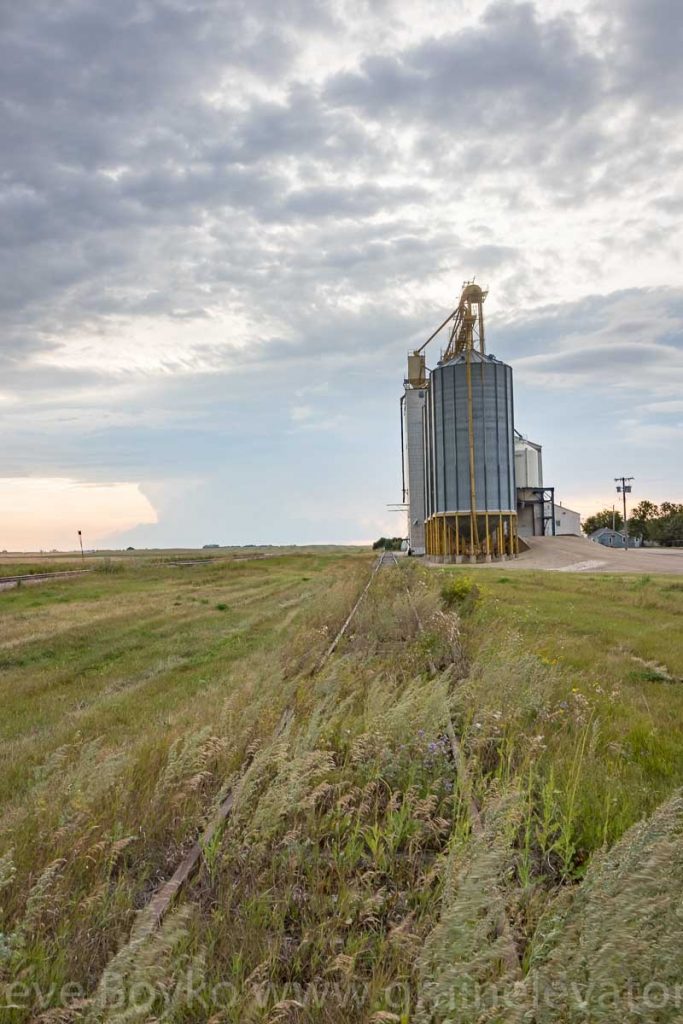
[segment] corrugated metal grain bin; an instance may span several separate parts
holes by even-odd
[[[512,369],[491,355],[483,355],[475,350],[437,366],[431,374],[426,421],[426,494],[427,516],[472,511],[470,473],[471,453],[474,461],[475,513],[514,513],[516,509]],[[467,358],[471,364],[472,410],[468,409]],[[470,454],[470,432],[472,449]]]

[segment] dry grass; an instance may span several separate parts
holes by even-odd
[[[639,1013],[650,974],[671,990],[673,957],[648,953],[638,938],[644,927],[664,946],[678,938],[679,918],[661,909],[666,884],[674,900],[683,896],[679,840],[683,701],[675,683],[633,675],[639,657],[678,671],[680,648],[652,641],[647,624],[656,605],[658,636],[674,639],[681,595],[655,580],[632,590],[591,591],[587,578],[562,580],[545,595],[519,572],[515,601],[507,602],[507,581],[486,580],[479,596],[462,584],[444,609],[441,576],[409,563],[380,573],[338,653],[317,676],[310,671],[349,611],[369,570],[370,558],[330,552],[175,570],[149,566],[2,596],[3,775],[0,838],[0,976],[13,1008],[6,1019],[214,1021],[580,1021],[581,984],[590,983],[591,1020],[627,1019],[623,991],[617,1016],[597,1016],[597,1000],[630,969]],[[229,789],[234,793],[234,812],[203,851],[201,868],[158,933],[135,932],[136,914],[173,870]],[[462,790],[446,734],[451,719],[461,735],[472,789]],[[555,1017],[537,1005],[538,993],[560,989]],[[484,831],[473,832],[468,797],[473,793],[481,809]],[[608,596],[621,606],[601,620],[590,606]],[[681,1011],[670,1004],[649,1019],[671,1023]],[[650,742],[632,743],[647,713]],[[628,828],[662,804],[651,824]]]

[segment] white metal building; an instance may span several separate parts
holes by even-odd
[[[515,443],[515,470],[517,493],[518,530],[521,537],[552,535],[581,535],[580,513],[567,508],[554,500],[554,488],[543,486],[542,446],[524,437],[516,430]]]
[[[518,533],[520,537],[538,536],[543,535],[546,524],[551,514],[551,503],[547,502],[543,493],[542,447],[522,436],[519,432],[515,430],[515,476],[517,492]]]
[[[515,470],[516,488],[521,489],[543,487],[542,458],[542,450],[541,446],[525,438],[516,431],[515,442]]]
[[[581,536],[581,522],[579,513],[564,506],[560,503],[554,505],[555,535],[574,535]]]

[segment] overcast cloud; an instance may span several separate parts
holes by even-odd
[[[488,348],[514,366],[517,427],[544,445],[547,478],[567,504],[589,511],[595,501],[611,503],[613,475],[635,475],[635,496],[682,499],[680,476],[683,297],[681,278],[683,21],[678,0],[545,0],[541,3],[337,0],[326,3],[215,0],[28,0],[3,6],[0,46],[0,110],[3,150],[0,180],[0,408],[3,430],[0,477],[122,484],[148,499],[131,507],[129,527],[109,536],[115,544],[360,540],[403,524],[385,512],[385,503],[400,500],[398,408],[406,352],[453,308],[464,277],[488,284]],[[44,524],[31,522],[33,546],[52,546],[48,498]],[[112,530],[95,516],[85,525],[95,539]],[[0,546],[14,547],[11,523]]]

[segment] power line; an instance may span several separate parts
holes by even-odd
[[[632,489],[630,482],[634,480],[633,476],[627,477],[624,476],[613,478],[617,484],[617,493],[621,493],[623,498],[623,524],[624,550],[628,551],[628,539],[627,512],[627,507],[626,494],[631,493]]]

